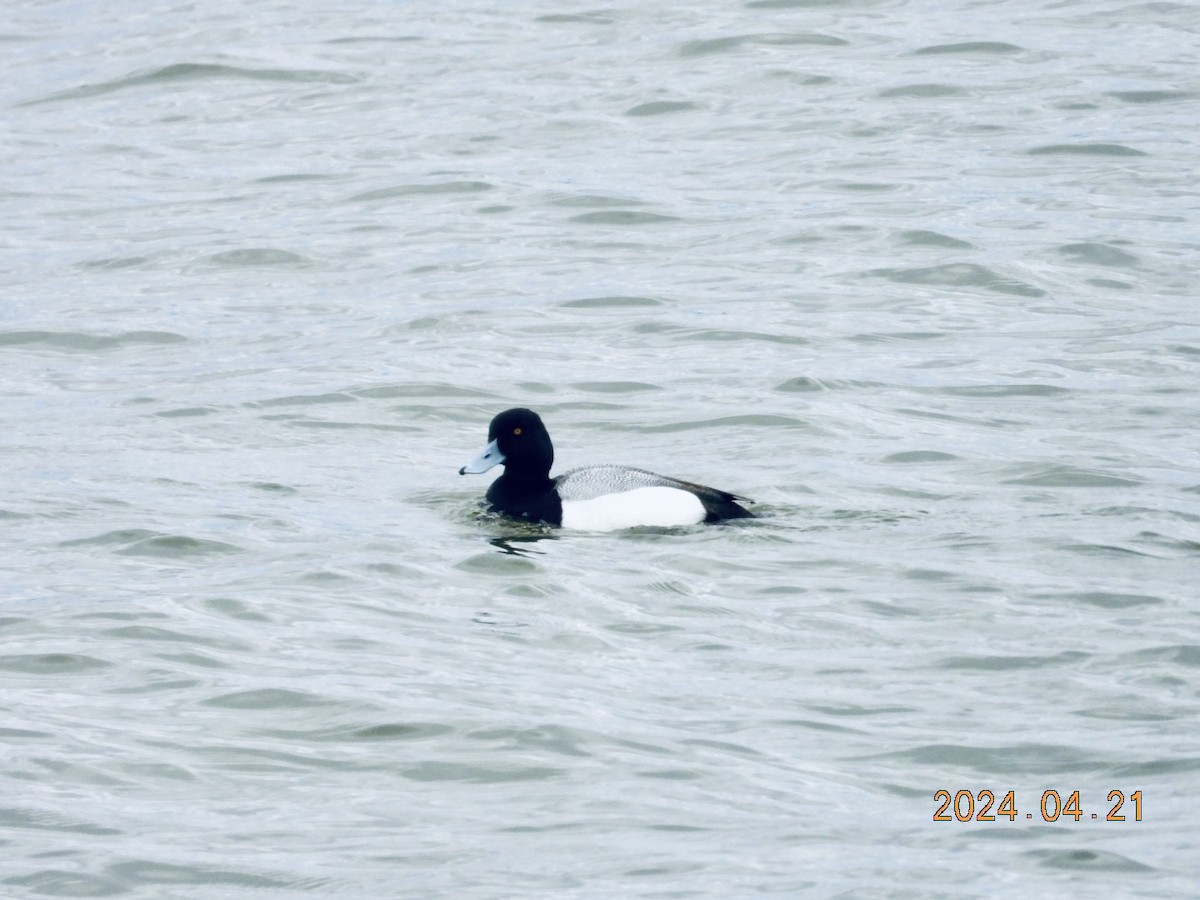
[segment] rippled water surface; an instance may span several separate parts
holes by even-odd
[[[1192,895],[1199,880],[1200,466],[1196,430],[1200,365],[1198,163],[1200,12],[1193,3],[762,0],[588,7],[538,3],[80,3],[16,0],[0,30],[0,199],[0,530],[0,893],[7,897],[599,897]],[[490,477],[459,478],[497,411],[520,404],[540,411],[556,440],[559,467],[620,461],[754,497],[759,519],[681,530],[566,534],[498,522],[477,508]],[[960,823],[986,803],[1013,791],[1011,817]],[[937,822],[937,790],[959,801]]]

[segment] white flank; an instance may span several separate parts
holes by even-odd
[[[664,486],[654,486],[641,488],[582,501],[562,501],[562,525],[566,528],[595,531],[608,531],[640,526],[667,527],[696,524],[704,520],[706,513],[699,499],[691,492]]]

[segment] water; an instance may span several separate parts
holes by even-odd
[[[1188,3],[974,3],[755,1],[674,6],[510,4],[8,4],[3,36],[0,357],[5,488],[0,507],[0,882],[4,896],[640,897],[1060,895],[1082,889],[1145,897],[1191,896],[1197,877],[1200,459],[1196,451],[1198,10]],[[558,467],[620,461],[753,496],[760,520],[669,532],[557,534],[489,520],[476,507],[489,478],[459,478],[494,413],[513,404],[539,409],[557,441]],[[1016,820],[934,822],[936,790],[981,792],[1013,793]],[[1080,818],[1042,819],[1046,791],[1079,792]],[[1126,821],[1105,821],[1119,789]]]

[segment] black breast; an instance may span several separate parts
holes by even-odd
[[[492,510],[507,516],[559,526],[562,521],[562,505],[553,480],[547,478],[540,482],[514,479],[505,474],[492,483],[486,496]]]

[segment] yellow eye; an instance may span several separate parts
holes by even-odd
[[[519,435],[522,433],[522,429],[519,427],[513,429],[513,434],[515,435]]]

